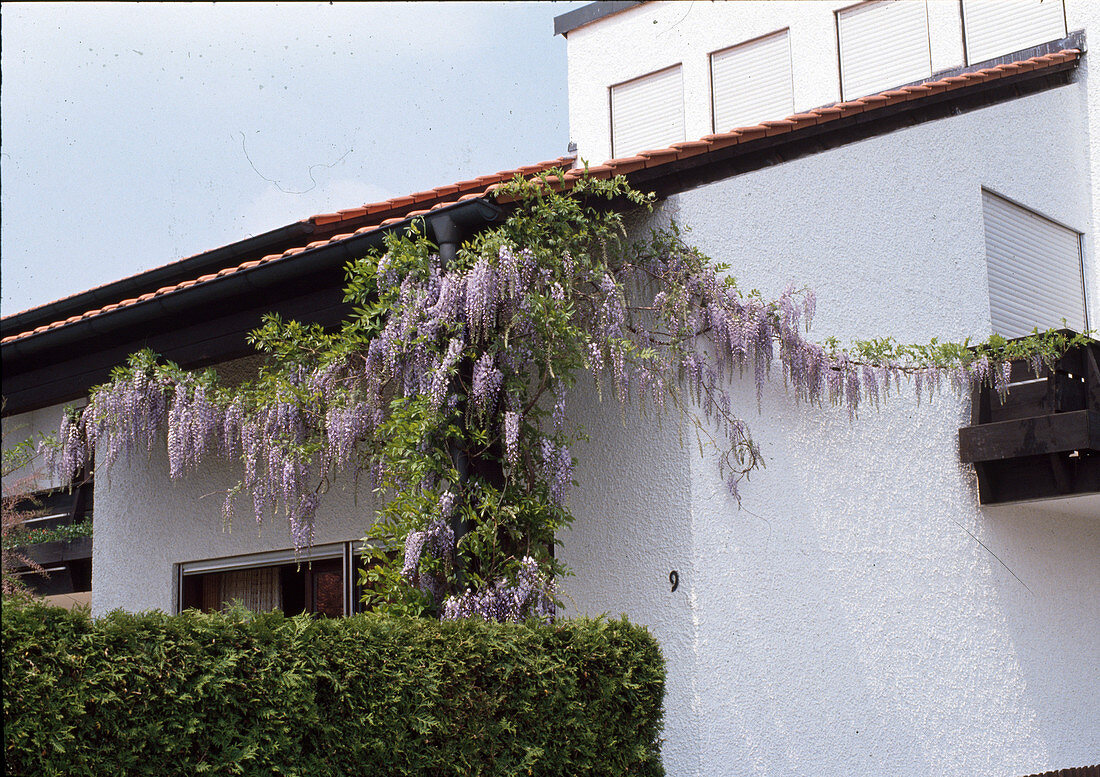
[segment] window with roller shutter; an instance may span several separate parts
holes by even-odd
[[[793,113],[793,86],[789,30],[783,30],[713,53],[710,58],[711,72],[713,131],[724,132],[739,126],[752,125],[764,120],[782,118]]]
[[[842,96],[846,101],[922,79],[931,76],[931,60],[926,2],[910,0],[875,0],[837,11],[836,18],[840,61]]]
[[[612,157],[624,157],[645,150],[665,147],[685,139],[682,67],[677,65],[611,87],[610,92],[612,139]]]
[[[177,565],[177,606],[180,611],[191,608],[207,611],[222,609],[236,601],[255,612],[281,611],[289,615],[309,613],[319,616],[339,617],[361,611],[363,558],[361,542],[345,542],[313,546],[303,558],[291,549],[249,555],[189,562]]]
[[[1067,32],[1064,4],[1059,0],[962,0],[963,24],[967,61],[971,63],[981,62],[1036,45],[1065,37]]]
[[[1037,327],[1039,331],[1066,326],[1081,333],[1087,330],[1080,233],[986,190],[982,190],[983,211],[992,330],[1008,338],[1024,336]]]

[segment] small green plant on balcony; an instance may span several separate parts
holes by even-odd
[[[86,519],[79,523],[62,525],[50,528],[40,528],[28,529],[24,523],[3,537],[3,549],[7,550],[58,541],[72,541],[80,538],[93,536],[93,525],[91,519]]]

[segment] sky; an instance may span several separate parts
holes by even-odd
[[[1,312],[5,316],[313,215],[564,155],[568,145],[565,39],[553,35],[553,18],[585,2],[541,3],[4,3],[0,9],[0,263]]]

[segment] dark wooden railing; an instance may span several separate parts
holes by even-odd
[[[1013,362],[1007,394],[1002,395],[986,384],[974,389],[971,425],[960,429],[960,461],[974,464],[978,474],[980,503],[987,504],[1062,497],[1100,492],[1100,343],[1094,342],[1067,352],[1058,362],[1035,373],[1027,361]]]

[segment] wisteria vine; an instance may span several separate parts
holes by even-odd
[[[566,504],[575,466],[570,447],[582,431],[569,425],[564,407],[579,373],[590,373],[601,392],[657,410],[701,414],[699,434],[717,434],[718,463],[732,494],[762,456],[728,391],[732,378],[752,374],[759,397],[776,364],[796,401],[842,404],[854,414],[865,401],[877,405],[907,379],[919,396],[984,380],[1004,390],[1011,360],[1051,361],[1077,342],[1055,331],[1012,342],[900,344],[888,338],[849,344],[807,339],[816,304],[813,292],[789,287],[775,301],[742,292],[724,268],[687,244],[675,226],[630,241],[620,202],[644,211],[654,201],[619,179],[580,181],[569,194],[555,191],[553,173],[539,185],[517,180],[502,190],[518,202],[503,225],[485,230],[463,245],[454,264],[443,264],[433,244],[417,229],[387,237],[386,250],[350,263],[346,294],[356,313],[335,333],[269,316],[252,341],[269,359],[255,380],[231,387],[212,370],[189,372],[142,351],[93,391],[85,409],[65,415],[52,461],[59,475],[68,481],[94,462],[98,468],[166,444],[170,476],[179,478],[213,455],[241,460],[242,477],[225,499],[227,517],[246,495],[256,519],[285,514],[296,548],[311,543],[317,507],[331,479],[352,471],[369,472],[385,503],[368,532],[370,562],[364,576],[369,604],[383,611],[498,620],[552,619],[555,611],[554,579],[565,571],[552,552],[556,531],[573,520]]]

